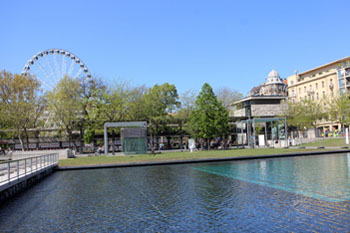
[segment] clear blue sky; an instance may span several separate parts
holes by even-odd
[[[50,1],[44,0],[24,1],[1,1],[0,23],[1,27],[0,46],[0,70],[4,69],[14,73],[20,73],[27,60],[36,53],[51,48],[60,48],[73,52],[85,62],[92,74],[99,76],[106,80],[130,80],[133,85],[145,84],[151,86],[168,82],[176,85],[180,93],[190,89],[199,90],[205,81],[214,88],[229,87],[246,95],[251,88],[263,82],[271,69],[277,70],[282,78],[289,76],[297,69],[301,72],[350,55],[350,21],[349,17],[350,1],[296,1],[246,1],[164,0],[155,1],[149,0],[140,1],[128,0],[119,1],[91,0],[77,1],[69,0]]]

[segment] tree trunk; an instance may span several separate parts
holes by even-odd
[[[75,140],[73,139],[73,135],[71,131],[69,129],[68,133],[69,141],[69,146],[70,148],[70,143],[73,142],[73,147],[76,152],[77,152],[77,146]]]
[[[183,150],[183,137],[181,132],[180,137],[180,147],[182,153]]]
[[[26,128],[24,128],[25,137],[26,141],[26,149],[28,152],[29,148],[29,136]]]
[[[23,153],[24,151],[24,146],[22,138],[20,133],[19,132],[18,138],[20,142]]]

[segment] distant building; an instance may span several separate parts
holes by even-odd
[[[256,146],[269,146],[278,147],[287,146],[287,139],[286,135],[287,129],[285,118],[278,118],[284,114],[287,106],[287,87],[285,82],[280,77],[276,71],[272,70],[268,75],[265,82],[258,86],[251,89],[246,98],[234,102],[230,105],[229,112],[229,116],[236,126],[236,139],[237,144],[246,144],[252,148]]]
[[[233,102],[230,107],[229,116],[234,120],[243,120],[257,118],[269,118],[283,115],[286,108],[287,102],[287,86],[285,82],[280,77],[278,73],[273,69],[268,75],[265,82],[258,86],[251,89],[251,90],[246,97],[238,101]]]
[[[265,82],[257,87],[255,87],[248,93],[247,97],[254,96],[286,96],[287,94],[286,84],[284,82],[280,77],[278,73],[274,70],[272,70],[268,75],[268,76]]]
[[[288,97],[290,102],[295,103],[306,99],[319,102],[321,106],[326,107],[328,103],[332,101],[333,98],[338,98],[343,93],[350,92],[350,56],[312,69],[301,73],[296,73],[287,78],[288,90]],[[321,121],[317,123],[317,132],[319,137],[323,132],[339,130],[342,128],[339,122]]]

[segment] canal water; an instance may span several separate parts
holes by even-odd
[[[243,232],[348,232],[350,228],[350,154],[330,154],[310,156],[251,160],[212,163],[177,165],[68,171],[56,172],[38,184],[0,206],[0,232]]]

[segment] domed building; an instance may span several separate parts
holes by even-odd
[[[278,73],[274,70],[272,70],[268,75],[265,82],[262,84],[258,86],[251,89],[247,96],[287,96],[287,86],[284,82],[280,77]]]
[[[232,121],[236,123],[237,131],[242,133],[236,133],[235,138],[238,144],[246,144],[253,148],[256,146],[259,140],[259,146],[267,146],[280,147],[287,146],[287,142],[286,131],[287,133],[286,119],[282,117],[285,113],[287,105],[287,86],[285,82],[275,70],[272,70],[268,75],[264,83],[256,87],[252,88],[246,97],[240,100],[234,102],[230,105],[229,114]],[[263,139],[257,138],[255,126],[258,126],[263,129],[259,134],[264,134]]]

